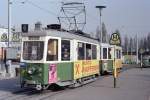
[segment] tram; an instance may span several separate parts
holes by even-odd
[[[101,55],[100,59],[101,63],[101,66],[100,64],[101,69],[100,71],[101,75],[108,74],[108,73],[112,73],[115,65],[115,67],[116,67],[118,71],[122,68],[122,48],[119,46],[101,43],[100,45],[101,51],[100,49]]]
[[[51,84],[56,84],[60,86],[65,86],[76,87],[87,83],[96,79],[102,73],[108,71],[108,72],[113,70],[113,64],[115,63],[119,65],[118,68],[121,68],[121,58],[121,51],[116,53],[116,54],[120,55],[120,56],[117,56],[119,60],[116,60],[116,62],[113,62],[115,50],[116,47],[108,44],[100,44],[99,41],[81,32],[79,32],[71,31],[73,32],[63,31],[59,29],[52,29],[46,28],[48,29],[40,30],[36,30],[25,33],[22,34],[22,45],[21,62],[20,64],[21,72],[20,76],[21,80],[21,87],[33,87],[39,90],[47,89]]]
[[[150,67],[150,55],[144,55],[142,59],[143,67]]]

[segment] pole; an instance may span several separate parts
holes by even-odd
[[[11,25],[11,20],[10,15],[11,11],[10,6],[11,3],[10,0],[8,0],[8,48],[10,45],[9,40],[10,42],[9,36],[10,38]]]
[[[116,81],[117,73],[115,61],[115,55],[116,57],[115,49],[115,45],[114,47],[114,65],[113,63],[114,67],[113,65],[113,71],[114,83],[114,88],[116,88]]]
[[[99,8],[100,16],[100,43],[104,42],[103,41],[102,38],[103,37],[102,34],[102,22],[101,15],[102,17],[101,10],[103,9]]]
[[[138,38],[136,33],[136,64],[138,64]]]
[[[97,6],[95,7],[99,9],[100,17],[100,43],[104,42],[102,40],[103,35],[102,37],[102,18],[101,20],[102,13],[101,12],[103,8],[106,8],[106,6]]]
[[[141,66],[141,71],[142,69],[142,52],[141,55],[141,64],[140,62]]]

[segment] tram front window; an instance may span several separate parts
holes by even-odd
[[[26,41],[25,43],[24,41],[23,48],[23,59],[26,60],[42,60],[43,56],[43,54],[44,42],[40,41]]]

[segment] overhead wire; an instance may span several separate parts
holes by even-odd
[[[51,14],[55,16],[59,16],[57,14],[51,11],[39,6],[31,1],[27,0],[23,3],[27,3],[43,11]]]
[[[24,4],[27,3],[41,10],[42,11],[43,11],[56,17],[57,18],[59,17],[57,16],[60,16],[55,13],[40,6],[36,4],[31,1],[27,0],[23,1],[25,2],[21,2]],[[69,24],[65,22],[65,21],[61,21],[64,22],[65,24]]]
[[[24,0],[20,3],[24,4],[27,3],[41,10],[42,11],[43,11],[56,17],[57,19],[59,15],[49,10],[44,8],[33,2],[29,0]],[[90,24],[92,22],[93,24],[97,24],[97,19],[96,21],[95,17],[91,16],[91,14],[88,14],[86,11],[86,13],[88,17],[89,18],[95,21],[91,21]],[[62,22],[64,22],[65,24],[69,24],[67,23],[66,22],[62,20]],[[49,2],[53,2],[54,4],[54,1],[47,1]],[[85,0],[81,1],[83,2],[87,1]],[[63,3],[60,1],[59,1],[59,2]],[[55,0],[55,2],[56,2],[56,1]]]

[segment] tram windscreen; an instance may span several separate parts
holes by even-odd
[[[44,42],[40,41],[26,41],[25,43],[24,41],[23,48],[23,59],[26,60],[40,60],[44,57],[43,56]]]

